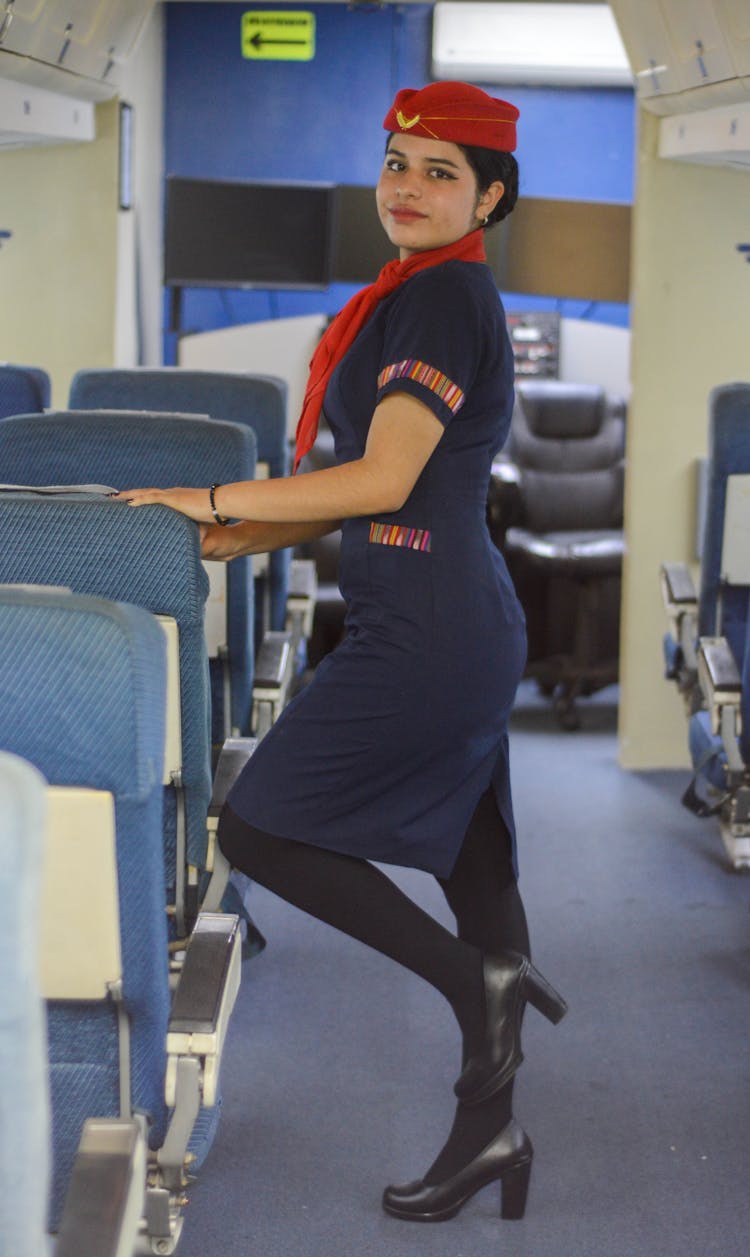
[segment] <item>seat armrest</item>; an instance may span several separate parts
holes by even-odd
[[[286,626],[293,636],[293,648],[303,638],[311,637],[317,592],[317,571],[314,559],[293,559],[290,565],[289,582],[286,605]]]
[[[209,816],[218,818],[230,789],[247,763],[257,747],[257,739],[250,737],[227,738],[221,749],[214,776],[212,796],[209,807]]]
[[[289,666],[292,643],[290,633],[286,631],[269,631],[264,636],[255,661],[253,693],[271,691],[280,689],[288,678]]]
[[[211,875],[201,903],[201,910],[205,912],[219,912],[230,876],[230,867],[217,842],[218,821],[229,791],[257,747],[257,739],[253,737],[226,738],[222,746],[214,774],[212,795],[207,814],[208,844],[206,868]]]
[[[701,637],[698,643],[698,669],[700,681],[712,716],[712,726],[715,722],[714,732],[718,732],[718,721],[714,722],[714,714],[722,706],[731,706],[739,708],[742,694],[742,683],[740,674],[726,637]]]
[[[316,590],[317,580],[315,562],[311,559],[293,559],[290,565],[288,592],[288,598],[302,598],[314,600]]]
[[[662,590],[666,606],[669,611],[697,611],[697,596],[691,572],[687,565],[683,563],[669,562],[661,565],[661,576]]]
[[[493,462],[488,492],[487,509],[489,527],[494,541],[497,545],[502,546],[508,528],[521,524],[523,517],[523,501],[521,492],[522,480],[522,473],[517,464],[500,454]]]
[[[520,485],[522,481],[522,474],[518,465],[514,462],[501,454],[494,459],[491,468],[491,473],[492,479],[503,484],[514,485]]]
[[[181,1057],[200,1061],[202,1105],[209,1108],[215,1103],[221,1056],[227,1025],[239,988],[241,956],[241,939],[238,915],[201,912],[191,935],[173,1002],[167,1036],[168,1060],[166,1086],[166,1102],[172,1108],[176,1102],[178,1064]]]
[[[87,1119],[84,1124],[55,1247],[55,1257],[130,1257],[135,1252],[141,1218],[143,1213],[146,1178],[146,1140],[142,1122],[136,1119]]]
[[[660,570],[660,577],[663,600],[670,622],[673,638],[682,651],[683,669],[683,687],[689,689],[694,683],[697,668],[696,643],[698,628],[698,601],[692,576],[688,566],[683,563],[663,563]]]
[[[699,639],[697,657],[699,682],[703,692],[710,717],[712,732],[721,736],[729,773],[743,775],[745,768],[739,746],[739,738],[742,726],[740,705],[742,696],[742,680],[727,640],[720,637],[703,637]]]
[[[278,716],[286,703],[288,690],[292,679],[295,645],[291,631],[284,630],[265,633],[255,663],[253,690],[253,727],[258,739],[264,735]]]

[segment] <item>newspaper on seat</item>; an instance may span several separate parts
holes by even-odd
[[[110,486],[93,484],[43,485],[45,486],[33,485],[7,484],[0,483],[0,492],[28,493],[43,496],[92,495],[110,497],[116,494],[120,491]]]

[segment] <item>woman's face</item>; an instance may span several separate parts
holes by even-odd
[[[475,175],[464,154],[456,144],[399,133],[391,136],[376,190],[376,200],[380,220],[391,242],[398,247],[402,260],[416,252],[438,248],[455,242],[482,224],[503,194],[503,184],[497,181],[479,197]]]

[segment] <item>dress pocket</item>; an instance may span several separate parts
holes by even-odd
[[[431,531],[406,525],[372,522],[369,529],[369,543],[396,547],[428,553],[431,551]]]

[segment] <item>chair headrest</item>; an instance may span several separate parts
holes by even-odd
[[[537,381],[518,384],[518,397],[530,430],[539,438],[553,439],[588,438],[598,434],[606,413],[606,396],[603,388],[597,385],[578,384],[561,381]]]

